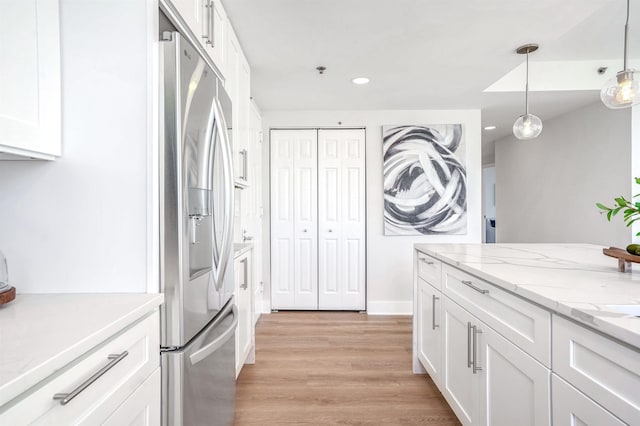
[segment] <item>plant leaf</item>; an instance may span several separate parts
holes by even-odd
[[[596,203],[596,206],[601,209],[607,211],[612,210],[609,207],[605,206],[604,205],[600,203]],[[640,204],[639,202],[638,204]]]

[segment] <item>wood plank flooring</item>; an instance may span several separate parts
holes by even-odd
[[[327,312],[279,312],[262,316],[256,327],[256,365],[245,365],[237,381],[236,425],[418,425],[460,425],[455,416],[428,375],[413,375],[411,371],[411,316],[373,316],[357,313]]]

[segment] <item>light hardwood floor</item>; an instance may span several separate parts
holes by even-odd
[[[411,371],[411,316],[369,316],[365,314],[332,312],[279,312],[262,316],[256,327],[256,365],[245,365],[237,381],[236,425],[417,425],[460,425],[455,416],[428,375],[413,375]]]

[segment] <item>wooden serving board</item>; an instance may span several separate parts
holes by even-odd
[[[16,293],[15,287],[11,287],[9,290],[2,293],[0,293],[0,305],[2,305],[10,302],[15,299]]]
[[[626,272],[630,271],[630,263],[627,268],[627,262],[636,263],[640,263],[640,256],[631,254],[624,249],[614,247],[607,248],[603,248],[603,253],[607,256],[619,259],[618,260],[618,270],[621,272]]]

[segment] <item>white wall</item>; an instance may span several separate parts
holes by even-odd
[[[412,253],[414,243],[468,242],[481,243],[481,203],[481,159],[480,110],[450,110],[446,111],[414,110],[376,110],[372,111],[263,111],[263,127],[266,136],[270,128],[293,127],[366,127],[367,195],[367,312],[372,313],[412,313]],[[468,206],[469,221],[467,235],[409,237],[383,236],[382,124],[441,124],[462,122],[467,150]],[[269,202],[269,191],[264,190],[265,208],[263,226],[266,231],[263,246],[265,253],[264,262],[265,298],[270,298],[269,245],[270,229]],[[263,152],[263,182],[269,182],[269,145],[265,144]],[[270,307],[270,300],[265,300],[265,307]]]
[[[621,195],[628,196],[631,183],[631,110],[609,110],[599,102],[544,123],[542,134],[536,140],[520,141],[511,136],[497,141],[495,157],[496,163],[496,196],[497,242],[553,242],[579,242],[624,247],[631,242],[631,231],[623,225],[622,217],[615,217],[609,224],[595,206],[596,201],[612,206],[614,197]]]
[[[149,64],[157,59],[150,50],[150,39],[157,34],[157,6],[143,0],[127,1],[100,1],[61,0],[60,12],[62,61],[63,156],[55,161],[0,161],[0,248],[8,258],[10,282],[22,293],[75,292],[146,292],[149,284],[150,235],[149,192],[150,141],[155,127],[151,106],[153,102],[153,69]]]

